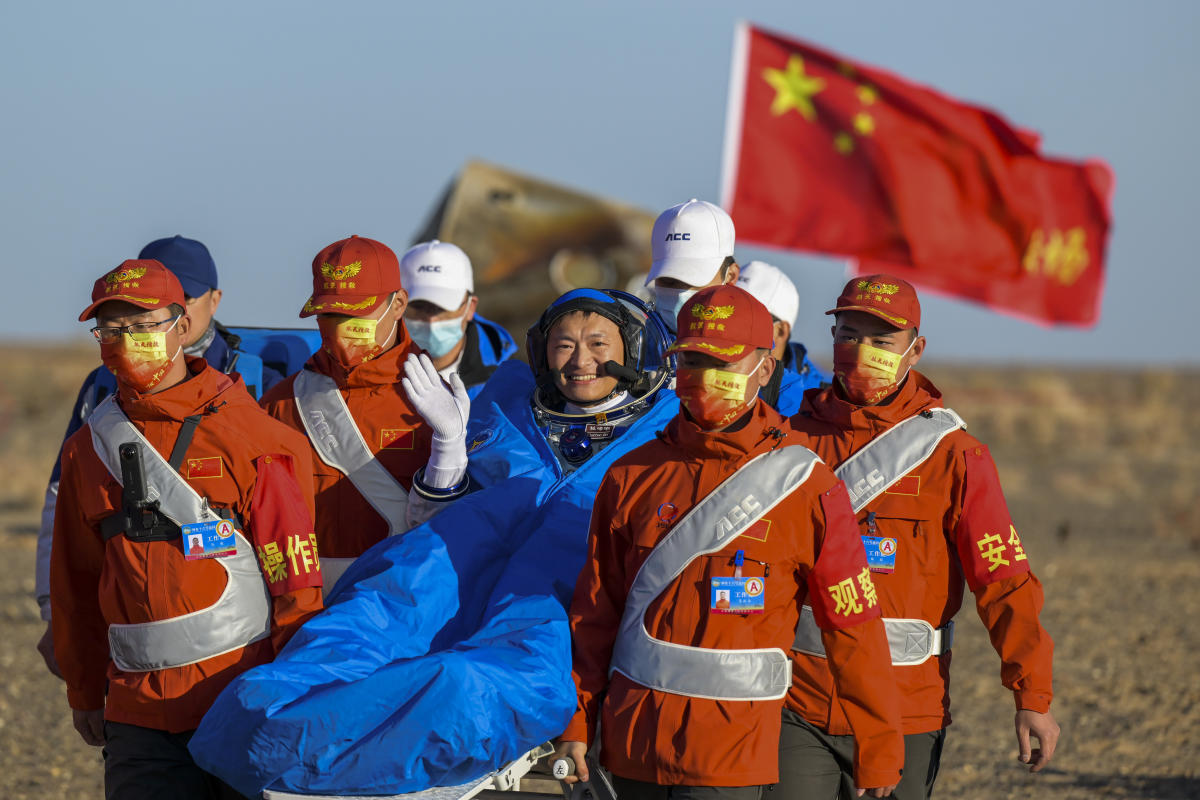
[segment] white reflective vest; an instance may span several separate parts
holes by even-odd
[[[210,607],[179,616],[145,623],[111,624],[108,629],[110,655],[116,666],[127,673],[166,669],[195,663],[241,648],[270,634],[270,599],[252,547],[241,531],[235,531],[237,553],[215,560],[227,573],[227,584],[219,599]],[[149,498],[158,500],[160,512],[178,525],[220,520],[206,502],[140,433],[110,396],[98,406],[88,421],[95,452],[118,483],[123,477],[118,454],[121,444],[133,442],[141,443]]]
[[[847,486],[853,510],[858,513],[896,482],[926,461],[945,437],[967,425],[953,410],[937,407],[904,420],[880,434],[836,468],[835,473]],[[883,618],[893,664],[905,666],[921,664],[931,657],[949,651],[953,641],[953,619],[940,629],[923,619]],[[826,655],[812,609],[806,605],[802,610],[792,650],[820,657]]]
[[[619,672],[643,686],[664,692],[717,700],[771,700],[783,698],[791,684],[791,665],[786,653],[777,647],[739,650],[701,648],[657,640],[646,630],[644,616],[649,606],[697,557],[720,550],[750,527],[809,478],[820,458],[802,446],[788,446],[761,455],[748,462],[693,507],[654,548],[633,579],[611,659],[610,672]]]
[[[345,475],[363,497],[389,525],[388,536],[394,536],[407,530],[406,514],[409,494],[378,460],[365,441],[333,379],[305,368],[297,374],[294,383],[294,401],[305,430],[314,449],[323,462]],[[355,558],[320,557],[325,595],[329,592]]]

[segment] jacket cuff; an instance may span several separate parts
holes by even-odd
[[[469,474],[465,475],[455,485],[445,488],[434,487],[424,482],[426,467],[422,467],[413,475],[412,486],[413,490],[424,499],[436,502],[446,502],[454,500],[467,493],[471,486]]]
[[[865,768],[860,766],[856,763],[854,769],[854,777],[856,788],[867,789],[899,784],[901,777],[902,769],[884,769],[873,767]]]
[[[74,688],[68,685],[67,691],[68,704],[73,710],[88,711],[103,709],[105,705],[103,684],[92,690]]]
[[[580,710],[575,713],[560,739],[566,741],[575,741],[584,742],[590,749],[591,743],[590,727],[587,722],[585,712]]]
[[[1030,690],[1018,690],[1013,692],[1015,704],[1017,710],[1028,710],[1040,713],[1045,713],[1049,711],[1052,697],[1052,693]]]

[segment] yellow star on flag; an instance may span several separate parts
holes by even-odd
[[[865,105],[870,105],[875,103],[878,98],[878,92],[871,86],[864,84],[857,87],[856,93],[860,101]]]
[[[808,121],[815,121],[816,113],[811,98],[825,89],[825,80],[805,74],[804,60],[798,55],[791,55],[785,70],[768,68],[763,70],[763,78],[777,91],[770,110],[773,115],[779,116],[794,108]]]
[[[837,152],[843,155],[847,155],[853,152],[855,147],[853,137],[846,132],[842,131],[837,133],[834,138],[834,145]]]
[[[865,112],[858,112],[854,118],[854,127],[861,135],[871,135],[875,129],[875,122],[872,116]]]

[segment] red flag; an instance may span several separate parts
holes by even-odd
[[[1098,317],[1113,179],[1111,169],[1101,161],[1071,162],[1041,155],[1037,133],[1016,128],[991,110],[957,101],[879,69],[859,64],[795,40],[741,23],[735,40],[725,147],[723,204],[734,220],[739,241],[795,250],[840,254],[856,259],[858,273],[890,272],[911,282],[1044,322],[1092,325]]]

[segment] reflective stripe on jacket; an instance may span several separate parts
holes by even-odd
[[[613,647],[633,580],[655,546],[692,507],[753,457],[793,442],[781,416],[760,401],[737,432],[704,433],[681,412],[658,438],[628,453],[609,470],[595,499],[589,542],[589,559],[577,582],[571,609],[575,675],[580,707],[563,737],[588,742],[599,722],[604,764],[622,777],[662,784],[741,786],[776,782],[782,700],[734,701],[703,699],[651,689],[609,669]],[[644,618],[645,630],[658,640],[685,646],[728,650],[791,646],[801,605],[808,597],[819,611],[827,648],[837,662],[848,712],[858,725],[860,759],[856,770],[871,787],[897,781],[903,753],[893,686],[871,674],[887,663],[887,646],[844,487],[826,466],[817,463],[811,477],[750,528],[718,550],[695,559],[650,604]],[[764,585],[764,614],[715,614],[711,607],[712,578],[734,576],[733,560],[738,550],[744,553],[743,578],[759,577]]]
[[[418,353],[401,321],[398,327],[399,343],[378,356],[347,371],[322,349],[309,360],[305,369],[332,378],[367,446],[381,465],[407,492],[411,487],[413,474],[429,460],[431,430],[411,405],[402,387],[403,364],[409,353]],[[390,525],[368,502],[345,474],[322,460],[310,443],[316,503],[316,529],[322,557],[355,558],[388,535]],[[261,404],[271,416],[302,433],[307,433],[295,403],[295,374],[279,384],[262,399]]]
[[[309,450],[302,437],[264,415],[242,385],[206,366],[202,359],[188,358],[191,378],[162,392],[141,396],[121,394],[120,406],[151,447],[165,458],[174,445],[185,416],[204,413],[181,470],[188,485],[214,508],[227,508],[244,520],[271,595],[271,637],[188,666],[126,673],[110,661],[107,631],[111,624],[140,624],[169,619],[212,606],[226,589],[226,571],[212,559],[186,560],[180,540],[135,542],[122,535],[103,541],[99,524],[121,508],[122,488],[95,451],[88,425],[65,443],[51,559],[51,598],[55,647],[72,709],[105,709],[106,719],[171,731],[194,729],[218,693],[241,671],[269,660],[301,623],[321,607],[319,567],[310,540],[312,503]]]
[[[885,617],[924,620],[937,629],[950,621],[961,607],[964,583],[975,593],[977,608],[1002,659],[1002,681],[1015,692],[1018,707],[1046,711],[1051,699],[1052,642],[1038,621],[1043,589],[1031,570],[1005,503],[994,464],[986,448],[963,429],[943,437],[932,456],[877,497],[858,513],[859,533],[896,542],[895,571],[873,574]],[[915,370],[888,404],[861,408],[841,400],[831,387],[807,392],[803,410],[789,421],[804,443],[835,467],[896,423],[942,404],[940,392]],[[949,654],[893,669],[903,697],[904,733],[936,731],[950,723],[948,686]],[[821,658],[793,652],[793,684],[787,706],[833,735],[850,733],[847,720],[841,713],[829,665]]]

